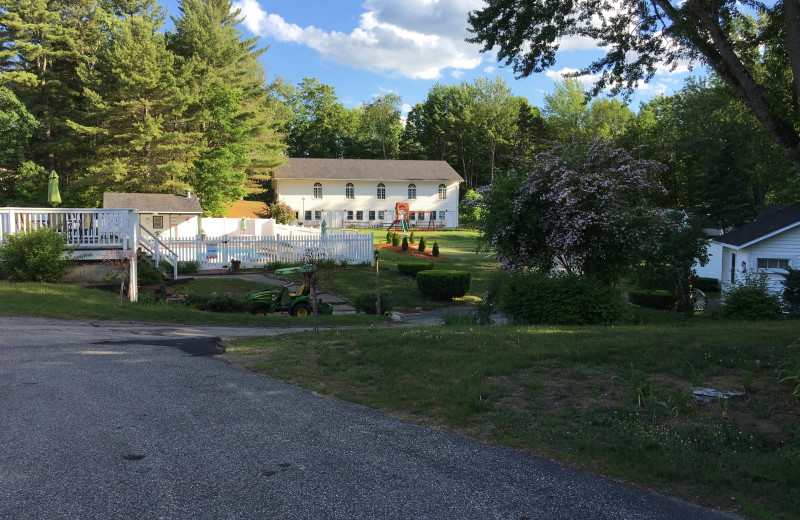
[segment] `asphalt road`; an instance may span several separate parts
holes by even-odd
[[[542,459],[396,420],[362,407],[319,396],[201,355],[215,351],[215,337],[246,334],[273,334],[280,331],[61,321],[40,319],[0,318],[0,519],[112,519],[116,518],[177,519],[620,519],[720,519],[733,517],[648,493]]]

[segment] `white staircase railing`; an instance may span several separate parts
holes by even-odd
[[[147,229],[140,224],[139,226],[140,236],[139,245],[145,253],[151,256],[154,262],[156,267],[159,267],[160,261],[164,260],[173,267],[173,279],[176,279],[178,275],[178,254]]]

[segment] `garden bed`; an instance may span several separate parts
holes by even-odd
[[[433,260],[450,260],[450,258],[440,256],[436,257],[432,255],[430,251],[420,252],[417,248],[417,244],[409,244],[408,250],[403,251],[402,246],[395,246],[385,243],[380,243],[373,246],[377,249],[384,249],[395,253],[417,258],[423,258]]]

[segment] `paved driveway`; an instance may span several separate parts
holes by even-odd
[[[105,519],[118,518],[213,519],[227,518],[390,519],[534,519],[722,519],[728,516],[643,492],[531,456],[399,421],[368,409],[319,396],[187,351],[213,349],[213,342],[202,338],[250,331],[155,325],[152,329],[133,324],[96,324],[50,320],[0,318],[0,519],[45,518]]]

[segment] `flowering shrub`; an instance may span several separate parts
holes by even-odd
[[[613,148],[609,142],[600,139],[587,143],[576,141],[554,147],[550,152],[540,154],[533,165],[526,174],[519,170],[495,178],[495,184],[482,191],[484,196],[481,231],[483,245],[495,250],[504,267],[514,270],[525,267],[535,267],[547,272],[558,264],[570,273],[595,276],[607,283],[615,281],[623,268],[639,257],[643,249],[654,247],[651,230],[662,216],[649,201],[665,192],[655,175],[663,166],[651,161],[635,159],[626,150]]]
[[[289,224],[295,217],[294,210],[283,201],[277,201],[267,205],[266,218],[270,218],[275,219],[277,224]]]

